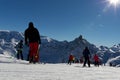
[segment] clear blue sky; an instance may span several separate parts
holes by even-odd
[[[116,9],[113,5],[111,5],[109,6],[108,2],[107,2],[104,0],[0,0],[0,30],[7,30],[23,32],[28,27],[28,23],[31,21],[34,23],[35,27],[39,30],[41,35],[48,36],[54,39],[61,41],[66,40],[71,41],[73,40],[80,35],[81,35],[91,43],[98,45],[112,46],[112,45],[120,43],[120,9],[118,5]]]

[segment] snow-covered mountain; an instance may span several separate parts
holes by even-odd
[[[98,54],[100,58],[103,63],[110,63],[111,59],[115,61],[115,58],[118,62],[119,59],[116,57],[119,57],[120,55],[120,44],[116,45],[113,45],[115,46],[109,48],[105,46],[96,47],[94,44],[92,44],[85,39],[80,35],[80,36],[76,38],[72,41],[68,42],[69,41],[61,41],[55,40],[46,36],[41,36],[42,44],[41,43],[40,56],[40,61],[45,62],[57,63],[58,62],[67,62],[69,54],[71,54],[72,53],[75,57],[79,59],[81,56],[82,58],[82,53],[83,49],[87,46],[89,47],[91,54],[92,55],[96,53]],[[22,33],[15,31],[0,31],[0,54],[8,55],[13,56],[15,57],[16,53],[15,45],[19,42],[17,41],[24,40],[24,37]],[[27,46],[24,46],[23,52],[24,56],[24,59],[27,59],[27,56],[29,49]],[[118,63],[115,64],[118,65]]]
[[[14,47],[17,43],[19,40],[23,39],[23,35],[21,33],[14,31],[0,31],[0,54],[2,54],[14,56],[16,52]]]
[[[116,45],[115,45],[109,48],[104,46],[100,46],[99,51],[97,52],[101,58],[104,64],[105,63],[110,64],[111,63],[115,66],[119,66],[120,65],[119,61],[120,63],[120,58],[119,60],[120,54],[120,44]]]

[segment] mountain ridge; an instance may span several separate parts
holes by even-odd
[[[69,54],[73,53],[75,57],[79,59],[82,55],[82,52],[85,47],[88,46],[90,50],[92,56],[96,53],[98,54],[100,58],[103,63],[108,63],[108,60],[110,63],[110,59],[120,56],[120,44],[116,45],[115,45],[111,47],[102,46],[98,47],[93,44],[89,42],[80,35],[80,36],[76,38],[72,41],[61,41],[55,40],[46,36],[41,36],[41,40],[42,42],[40,52],[40,61],[52,63],[56,63],[67,62]],[[21,39],[24,40],[24,36],[23,33],[22,33],[15,31],[8,31],[10,30],[2,31],[0,29],[0,54],[8,54],[12,56],[16,56],[16,51],[14,47],[15,47],[15,46]],[[27,46],[24,46],[23,52],[24,56],[24,59],[27,59],[27,55],[29,51],[29,50]],[[114,64],[118,65],[115,63],[114,63]],[[117,60],[119,59],[118,57]],[[113,62],[112,60],[111,62]]]

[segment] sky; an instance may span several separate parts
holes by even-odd
[[[32,21],[34,24],[34,25],[39,31],[41,35],[50,37],[51,38],[61,41],[65,40],[70,41],[74,40],[75,38],[80,36],[81,35],[89,42],[98,46],[102,45],[111,47],[112,46],[120,43],[120,35],[119,37],[120,31],[120,7],[120,3],[116,2],[118,3],[111,2],[107,0],[0,0],[0,30],[6,30],[15,31],[24,32],[27,27],[28,27],[28,23]]]

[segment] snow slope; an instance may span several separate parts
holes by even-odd
[[[15,60],[12,58],[7,57],[2,55],[0,55],[0,80],[120,80],[120,75],[119,77],[120,72],[120,68],[114,67],[105,66],[95,67],[93,66],[89,68],[87,67],[83,68],[81,64],[74,64],[70,65],[64,64],[28,64],[28,62],[19,60],[19,62],[17,59],[16,62],[14,62]],[[10,61],[7,63],[5,62]]]

